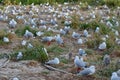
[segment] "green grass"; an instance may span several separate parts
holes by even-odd
[[[116,65],[114,64],[110,64],[110,65],[106,67],[102,67],[102,69],[97,70],[96,74],[102,77],[111,77],[112,73],[113,72],[117,71]]]
[[[4,4],[19,4],[21,2],[23,4],[33,4],[31,3],[38,4],[50,2],[48,3],[53,4],[60,3],[69,2],[73,2],[79,4],[79,2],[81,2],[83,3],[79,5],[83,8],[83,9],[87,7],[88,5],[95,6],[103,5],[107,4],[109,7],[113,7],[120,6],[120,0],[96,0],[98,1],[94,0],[0,0],[1,3],[3,1]]]
[[[16,34],[18,34],[16,35],[20,37],[24,35],[26,30],[30,31],[31,32],[36,36],[36,32],[39,30],[30,28],[30,26],[26,26],[24,27],[18,27],[15,31]]]
[[[35,60],[39,61],[43,63],[48,60],[48,57],[45,52],[42,48],[44,47],[42,46],[38,46],[31,49],[29,49],[27,48],[22,50],[23,56],[21,60]],[[18,54],[18,52],[19,50],[11,54],[11,58],[12,60],[16,60],[16,58]]]
[[[68,64],[69,61],[67,61],[69,60],[63,57],[61,57],[60,60],[62,63]]]
[[[4,31],[6,30],[0,30],[0,45],[3,46],[9,44],[11,42],[7,42],[7,43],[3,41],[4,36],[5,37],[8,37],[8,34]]]
[[[48,48],[47,47],[48,52],[55,53],[55,54],[59,54],[65,51],[64,50],[64,49],[58,46],[58,45],[54,45],[52,46]]]

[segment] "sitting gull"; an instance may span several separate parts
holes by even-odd
[[[95,66],[91,65],[93,66],[91,66],[88,68],[86,68],[78,73],[77,75],[82,75],[83,76],[87,75],[91,75],[95,73]]]
[[[98,48],[100,49],[98,50],[102,50],[106,49],[106,42],[104,42],[100,44]]]
[[[59,58],[55,57],[57,58],[52,59],[54,60],[50,60],[47,62],[44,63],[46,64],[59,64],[60,63]]]
[[[114,73],[113,71],[111,78],[111,80],[120,80],[120,78],[115,71]]]

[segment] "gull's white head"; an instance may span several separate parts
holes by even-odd
[[[58,65],[60,63],[59,59],[57,57],[55,58],[54,59]]]

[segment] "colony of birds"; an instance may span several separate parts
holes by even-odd
[[[103,65],[103,67],[108,67],[114,59],[111,59],[111,56],[108,54],[103,54],[101,53],[107,50],[107,41],[112,38],[110,34],[107,34],[101,35],[101,26],[95,26],[95,29],[73,29],[74,25],[73,23],[72,16],[77,15],[78,19],[78,21],[73,21],[76,22],[84,22],[87,24],[93,21],[98,19],[98,17],[100,18],[99,23],[104,24],[105,24],[107,28],[111,30],[111,31],[114,35],[114,43],[119,46],[120,45],[119,32],[118,27],[120,27],[120,7],[117,7],[117,8],[113,10],[106,6],[106,5],[99,7],[93,7],[88,5],[86,9],[84,10],[80,7],[81,2],[79,5],[72,5],[68,3],[66,3],[62,5],[61,4],[51,5],[47,3],[48,4],[33,5],[35,4],[27,5],[10,5],[6,6],[2,9],[0,9],[0,21],[8,24],[7,28],[5,29],[6,33],[10,33],[13,35],[17,34],[16,33],[16,29],[21,28],[28,26],[32,29],[38,30],[34,33],[26,29],[23,36],[21,37],[17,36],[21,39],[20,40],[19,44],[22,46],[27,46],[27,48],[33,48],[34,46],[30,40],[37,40],[41,43],[39,45],[43,44],[44,46],[44,50],[47,56],[50,57],[48,61],[45,62],[46,65],[59,65],[55,68],[60,68],[59,64],[62,63],[60,59],[60,56],[64,57],[68,62],[66,65],[73,64],[69,67],[75,68],[74,67],[77,69],[73,71],[73,75],[74,74],[81,77],[90,75],[92,76],[97,74],[97,70],[99,70],[99,67],[101,65]],[[93,39],[94,35],[98,35],[101,40],[101,42],[95,48],[93,52],[89,52],[87,53],[88,48],[86,44],[88,41]],[[67,50],[68,51],[57,56],[53,56],[55,57],[52,61],[51,59],[51,55],[54,55],[58,53],[49,53],[49,51],[47,51],[47,48],[53,45],[57,45],[57,46]],[[120,76],[119,75],[120,73],[119,68],[117,71],[113,71],[110,75],[112,76],[107,79],[116,80],[120,80]],[[4,36],[2,40],[6,43],[12,42],[13,44],[12,40],[14,41],[14,38],[12,39],[9,38],[10,37]],[[18,55],[16,57],[17,61],[18,60],[22,59],[23,55],[22,51],[18,51]],[[94,58],[100,58],[97,56],[101,56],[100,57],[103,61],[102,60],[98,66],[96,60],[100,60]],[[52,34],[46,36],[45,34],[48,32],[51,32]],[[13,80],[19,80],[16,76]],[[111,18],[112,22],[110,20]],[[64,66],[63,64],[62,67]]]

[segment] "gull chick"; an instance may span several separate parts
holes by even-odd
[[[106,54],[103,59],[103,62],[105,66],[109,65],[110,63],[110,56],[107,54]]]

